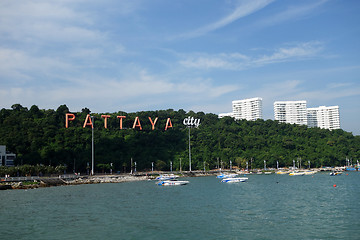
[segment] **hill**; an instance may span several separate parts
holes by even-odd
[[[190,116],[201,120],[200,127],[191,129],[191,139],[192,169],[204,169],[204,163],[207,169],[214,169],[222,160],[224,168],[230,163],[244,169],[247,161],[250,168],[263,168],[265,159],[267,167],[276,167],[277,160],[280,167],[293,166],[293,159],[298,165],[307,166],[309,160],[312,167],[345,165],[346,157],[355,163],[360,157],[360,137],[341,130],[329,130],[289,124],[281,124],[276,121],[269,120],[245,121],[247,120],[235,121],[231,118],[218,119],[217,115],[168,109],[164,110],[129,113],[122,112],[99,114],[93,112],[94,120],[95,163],[98,172],[109,169],[111,163],[115,171],[130,171],[130,159],[137,163],[137,170],[150,170],[153,162],[156,170],[169,170],[171,160],[174,170],[179,169],[180,158],[183,170],[188,170],[188,128],[183,125],[183,119]],[[55,110],[42,110],[34,105],[29,109],[18,104],[14,104],[11,109],[0,109],[0,145],[7,145],[7,149],[17,154],[16,164],[27,164],[34,165],[39,164],[56,166],[65,164],[68,171],[85,172],[91,164],[91,145],[92,131],[91,126],[86,125],[86,117],[91,111],[85,107],[81,112],[74,113],[76,118],[68,123],[68,128],[65,127],[65,115],[70,112],[66,105],[61,105]],[[165,131],[167,125],[170,117],[170,127]],[[105,118],[108,124],[105,129]],[[101,117],[106,114],[110,117]],[[120,127],[120,118],[123,123]]]

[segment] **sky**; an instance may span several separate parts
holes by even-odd
[[[13,104],[20,104],[25,107],[36,105],[41,109],[56,109],[65,103],[73,113],[88,107],[94,113],[132,112],[170,109],[220,114],[232,111],[232,101],[256,97],[263,98],[263,119],[274,119],[273,101],[307,100],[307,107],[330,106],[339,105],[341,128],[356,135],[360,133],[360,0],[222,0],[181,0],[177,1],[161,0],[61,0],[57,1],[39,0],[0,0],[0,108],[10,109]]]

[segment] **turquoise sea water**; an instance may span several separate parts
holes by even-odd
[[[215,177],[186,178],[191,183],[184,186],[157,186],[153,181],[67,186],[34,189],[30,190],[12,190],[0,191],[0,239],[248,239],[360,239],[360,172],[349,172],[336,177],[321,173],[311,176],[265,175],[250,175],[247,183],[222,183]]]

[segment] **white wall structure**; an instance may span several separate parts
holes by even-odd
[[[249,121],[253,121],[257,119],[262,119],[262,98],[257,97],[255,98],[246,99],[242,100],[238,100],[232,101],[233,113],[234,118],[237,120],[241,119],[245,119]]]
[[[307,117],[307,108],[306,104],[307,104],[305,100],[301,100],[303,101],[278,101],[274,102],[274,119],[282,123],[288,123],[293,124],[306,125],[308,124]]]
[[[307,110],[308,122],[308,126],[311,127],[317,127],[332,130],[336,129],[340,129],[340,121],[339,106],[332,106],[328,107],[324,106],[319,106],[321,107],[313,108],[308,108]]]
[[[14,166],[14,160],[16,157],[16,155],[7,151],[6,150],[6,146],[4,145],[0,145],[0,166]]]

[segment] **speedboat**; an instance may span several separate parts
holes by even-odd
[[[183,181],[172,179],[174,180],[165,180],[157,182],[156,184],[160,186],[170,186],[181,185],[185,185],[189,183],[189,181]]]
[[[309,170],[310,171],[306,171],[305,170],[304,175],[312,175],[316,173],[317,173],[317,171],[313,171]]]
[[[290,175],[288,176],[302,176],[306,174],[303,172],[292,172],[288,174]]]
[[[167,180],[172,180],[178,178],[178,176],[173,174],[164,174],[159,176],[155,179],[158,180],[162,180],[160,181]]]
[[[234,173],[232,174],[228,173],[230,174],[222,173],[219,175],[217,175],[217,178],[233,178],[237,176],[239,174]]]
[[[228,183],[242,182],[246,182],[248,179],[249,178],[241,177],[235,177],[231,178],[225,178],[221,180],[221,182]]]
[[[341,175],[343,173],[341,172],[331,172],[330,175],[331,176]]]

